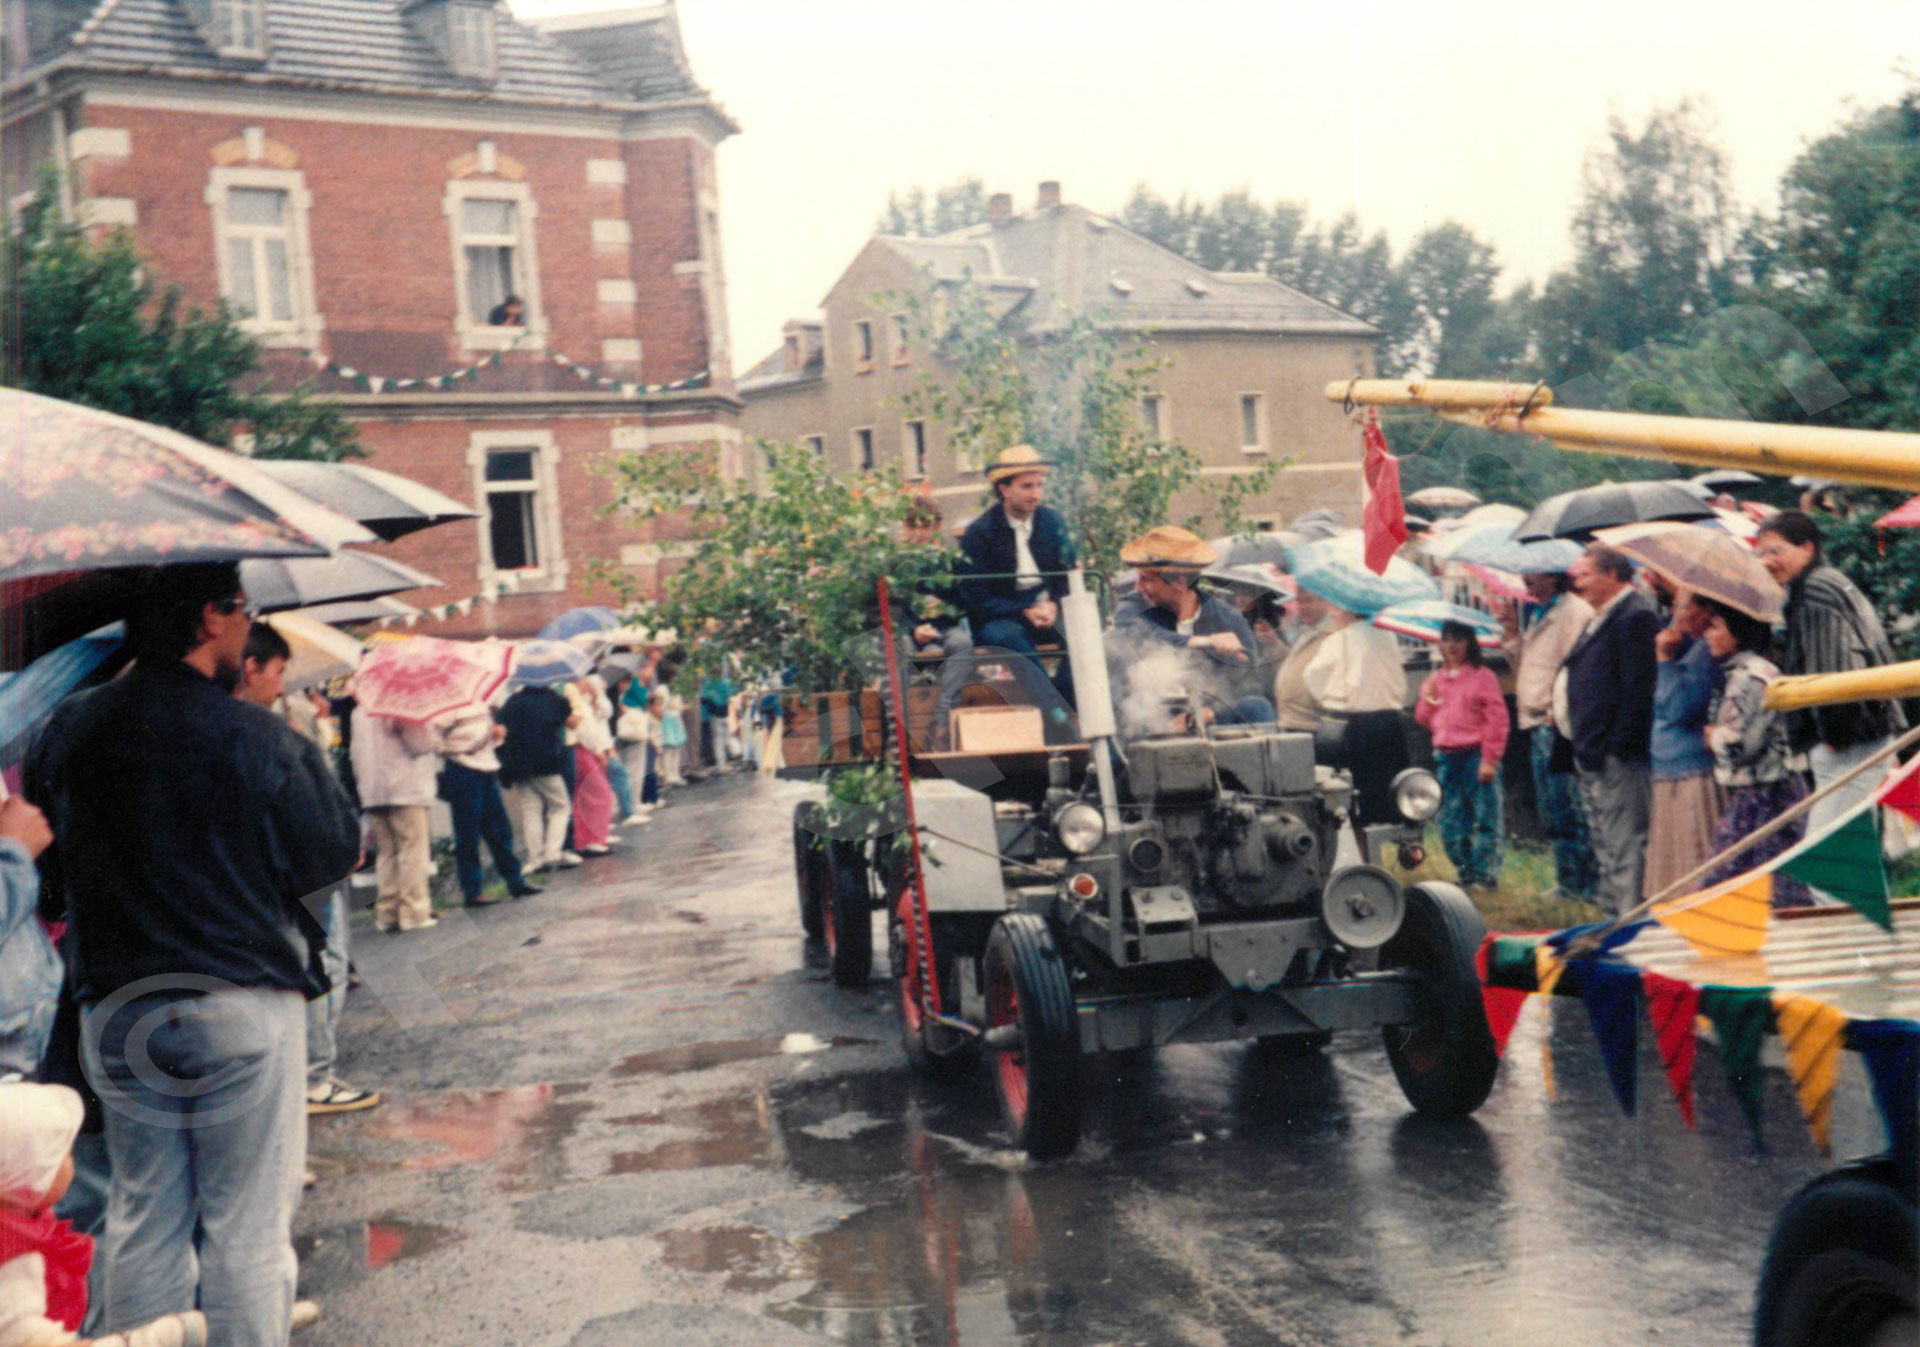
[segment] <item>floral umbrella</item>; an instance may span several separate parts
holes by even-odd
[[[514,647],[495,641],[460,641],[424,636],[391,642],[371,642],[351,685],[359,707],[370,714],[423,723],[462,707],[485,703],[507,679],[513,669]]]
[[[1758,620],[1772,623],[1781,620],[1786,595],[1749,546],[1716,527],[1661,521],[1652,521],[1604,530],[1597,535],[1602,542],[1666,577],[1675,587],[1718,600]]]
[[[1364,541],[1360,530],[1349,530],[1328,539],[1306,543],[1290,550],[1290,569],[1299,587],[1358,615],[1369,616],[1396,603],[1439,597],[1439,584],[1417,567],[1398,557],[1391,558],[1383,575],[1369,571],[1364,558]]]

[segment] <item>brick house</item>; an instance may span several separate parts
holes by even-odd
[[[476,505],[483,517],[401,539],[393,554],[446,580],[446,589],[405,596],[424,605],[460,600],[509,579],[514,592],[441,630],[523,635],[563,608],[605,597],[585,577],[593,559],[624,567],[646,587],[657,581],[664,539],[598,512],[613,490],[599,469],[614,452],[718,443],[723,466],[739,453],[738,409],[731,382],[714,149],[738,128],[689,72],[672,3],[526,27],[493,0],[6,0],[0,162],[9,201],[32,187],[41,164],[56,164],[67,208],[81,221],[129,229],[159,278],[199,306],[227,298],[261,342],[276,386],[312,379],[356,419],[369,460]],[[504,321],[507,295],[523,299],[522,322]]]
[[[968,518],[987,497],[978,464],[959,462],[938,424],[914,419],[904,401],[928,368],[905,316],[884,298],[966,281],[986,288],[1005,327],[1035,338],[1082,315],[1150,337],[1150,355],[1165,362],[1140,410],[1149,431],[1194,451],[1208,477],[1249,472],[1251,465],[1285,455],[1291,464],[1247,514],[1262,527],[1274,527],[1307,508],[1330,506],[1357,524],[1361,489],[1358,439],[1322,392],[1326,382],[1371,374],[1376,329],[1261,274],[1212,273],[1085,208],[1061,202],[1059,183],[1046,182],[1031,213],[1016,214],[1004,193],[991,198],[989,221],[934,238],[873,237],[828,291],[820,315],[788,322],[781,347],[739,377],[746,436],[814,447],[837,473],[896,464],[906,478],[926,481],[952,520]],[[1175,502],[1181,514],[1199,507],[1199,500]]]

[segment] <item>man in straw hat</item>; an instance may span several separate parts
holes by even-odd
[[[1075,563],[1074,549],[1062,516],[1042,504],[1047,477],[1053,468],[1029,445],[1019,444],[1002,451],[987,468],[986,476],[997,502],[972,522],[960,538],[966,572],[958,590],[977,644],[1032,657],[1040,644],[1064,644],[1057,628],[1060,601],[1068,590],[1065,574]],[[1065,660],[1053,680],[1062,697],[1072,699]]]
[[[1136,569],[1138,599],[1118,613],[1115,626],[1125,635],[1142,637],[1210,657],[1197,666],[1204,682],[1218,682],[1224,667],[1244,667],[1253,661],[1257,649],[1251,629],[1234,606],[1198,589],[1202,570],[1218,558],[1215,549],[1186,529],[1161,524],[1123,547],[1120,560]],[[1204,718],[1226,724],[1273,721],[1273,703],[1259,696],[1232,700],[1217,698],[1221,706],[1203,710]]]

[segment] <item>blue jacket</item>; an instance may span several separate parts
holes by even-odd
[[[63,973],[63,964],[37,917],[39,882],[37,869],[22,845],[10,838],[0,838],[0,1076],[15,1072],[34,1080],[46,1047],[55,1016]]]
[[[1654,643],[1661,624],[1650,602],[1637,591],[1628,593],[1603,615],[1597,617],[1570,651],[1563,665],[1568,677],[1568,699],[1575,761],[1583,770],[1600,771],[1609,756],[1640,764],[1650,760],[1656,658]]]
[[[1702,736],[1711,707],[1724,679],[1720,668],[1703,640],[1691,640],[1676,659],[1657,663],[1651,748],[1652,770],[1656,779],[1677,779],[1712,772],[1715,761]]]
[[[1014,579],[1018,566],[1015,534],[1002,506],[997,503],[970,523],[959,542],[965,570],[958,580],[959,597],[976,637],[987,622],[998,619],[1017,619],[1029,604],[1022,601]],[[1067,593],[1066,571],[1075,564],[1075,552],[1062,515],[1043,505],[1035,510],[1030,546],[1035,564],[1043,574],[1043,587],[1057,601]]]

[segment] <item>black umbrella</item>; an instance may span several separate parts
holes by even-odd
[[[418,588],[441,586],[442,580],[390,559],[365,552],[342,551],[332,556],[313,558],[262,558],[241,562],[241,579],[252,612],[266,613],[369,598]]]
[[[1758,475],[1745,470],[1728,468],[1715,468],[1693,475],[1689,480],[1717,493],[1738,486],[1763,484],[1764,479]]]
[[[1223,566],[1251,564],[1270,564],[1285,568],[1288,548],[1307,540],[1303,535],[1283,530],[1278,530],[1244,535],[1224,537],[1211,540],[1210,544],[1218,554],[1215,564]]]
[[[283,484],[360,523],[387,541],[451,520],[477,517],[477,512],[443,493],[392,473],[357,464],[286,460],[257,460],[255,465]]]
[[[1515,539],[1523,543],[1564,537],[1586,542],[1596,530],[1631,523],[1658,520],[1690,521],[1714,518],[1711,507],[1692,493],[1670,480],[1638,480],[1608,483],[1555,495],[1539,503],[1514,532]]]

